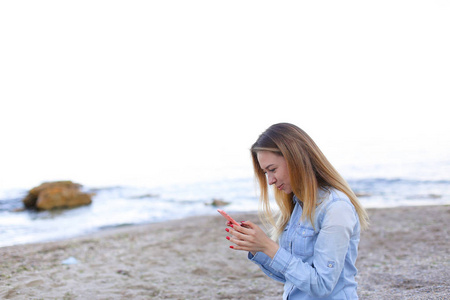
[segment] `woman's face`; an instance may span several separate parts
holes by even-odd
[[[274,152],[268,151],[257,151],[257,157],[259,164],[261,168],[265,173],[267,177],[269,185],[275,184],[278,189],[288,194],[292,193],[292,191],[287,163],[283,156],[275,154]]]

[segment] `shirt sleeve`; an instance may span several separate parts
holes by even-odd
[[[307,293],[314,297],[324,297],[331,294],[337,282],[344,267],[345,259],[349,246],[351,236],[357,222],[357,215],[350,203],[343,201],[335,201],[329,205],[325,214],[314,248],[313,265],[303,262],[301,258],[292,254],[286,249],[280,247],[273,259],[267,264],[267,269],[293,283],[298,289]]]
[[[248,259],[249,259],[260,267],[261,270],[268,276],[273,279],[283,283],[286,281],[284,275],[280,272],[270,267],[270,264],[272,260],[270,257],[265,254],[261,252],[256,252],[254,256],[251,252],[248,252]]]

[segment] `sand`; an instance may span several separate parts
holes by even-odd
[[[123,227],[65,241],[7,247],[0,248],[0,298],[9,299],[281,299],[283,286],[265,276],[257,266],[247,260],[247,254],[229,249],[229,243],[225,238],[225,221],[219,216],[198,217],[140,226]],[[450,206],[429,206],[380,209],[370,209],[371,228],[362,234],[357,265],[360,299],[450,299],[450,259],[449,250]],[[258,220],[255,214],[233,214],[239,220]],[[76,260],[77,264],[63,264],[62,261],[72,257]]]

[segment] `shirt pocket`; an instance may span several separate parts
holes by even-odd
[[[312,256],[314,252],[314,248],[316,237],[316,235],[313,229],[311,228],[299,226],[296,231],[295,236],[293,240],[293,253],[300,256]]]

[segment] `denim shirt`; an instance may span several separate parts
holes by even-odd
[[[320,201],[314,213],[314,228],[308,218],[301,220],[302,208],[298,199],[294,196],[295,205],[292,215],[279,240],[280,247],[273,259],[261,252],[257,252],[254,256],[250,253],[248,255],[249,259],[260,266],[263,272],[273,279],[284,283],[284,290],[283,299],[358,299],[356,290],[357,286],[355,279],[357,272],[355,265],[360,237],[360,225],[358,216],[354,207],[344,193],[333,189],[319,191],[319,197]]]

